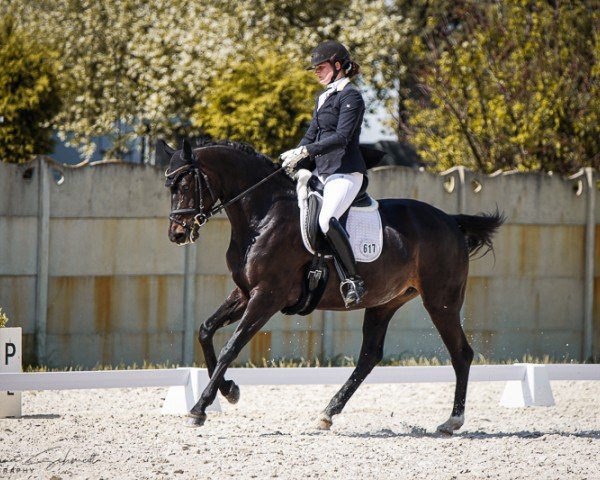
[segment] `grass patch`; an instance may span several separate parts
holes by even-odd
[[[231,367],[254,368],[307,368],[330,367],[356,367],[356,360],[352,357],[339,355],[333,358],[323,361],[317,358],[311,359],[298,358],[292,359],[263,359],[260,363],[246,362],[234,362]],[[82,366],[70,366],[62,368],[50,368],[46,366],[28,366],[24,368],[24,372],[48,372],[120,370],[155,369],[177,368],[181,365],[172,362],[161,363],[144,362],[140,364],[134,363],[129,365],[122,363],[115,365],[104,365],[98,364],[90,369]],[[516,363],[555,364],[575,364],[582,363],[572,359],[564,358],[557,359],[549,356],[537,357],[526,355],[519,359],[507,359],[499,360],[486,358],[479,354],[474,358],[473,365],[510,365]],[[383,360],[379,365],[384,366],[431,366],[450,365],[450,360],[441,360],[437,357],[421,357],[405,357],[401,358],[389,357]],[[194,363],[191,367],[206,368],[206,363]]]
[[[9,320],[5,312],[4,313],[1,306],[0,309],[0,328],[2,328],[6,326],[9,321]]]
[[[237,363],[232,366],[253,368],[262,367],[291,368],[298,367],[352,367],[356,366],[356,359],[348,356],[339,355],[323,362],[317,358],[308,360],[303,358],[295,359],[263,359],[260,364],[255,364],[251,362],[241,363]],[[581,362],[567,358],[556,359],[548,355],[541,357],[536,357],[529,355],[525,355],[520,359],[505,359],[501,360],[493,359],[488,359],[478,353],[473,360],[473,365],[510,365],[516,363],[557,364],[577,364]],[[392,356],[383,359],[378,366],[432,366],[451,365],[450,359],[441,359],[437,357],[424,357],[426,356],[396,358]]]

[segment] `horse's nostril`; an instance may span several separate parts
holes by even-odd
[[[185,241],[186,239],[186,234],[183,232],[176,232],[173,237],[174,237],[175,242],[180,243]]]
[[[180,244],[180,243],[184,243],[187,239],[187,233],[183,230],[178,228],[174,228],[169,230],[169,238],[172,242]]]

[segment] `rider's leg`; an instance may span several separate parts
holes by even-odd
[[[350,206],[356,197],[362,185],[363,175],[359,173],[353,173],[349,174],[334,174],[326,178],[324,184],[323,199],[323,203],[319,218],[319,225],[322,232],[326,235],[329,228],[329,222],[331,218],[339,219],[346,211]]]
[[[355,258],[346,232],[337,219],[334,217],[330,219],[330,227],[326,235],[326,237],[330,244],[337,260],[338,271],[342,281],[340,286],[340,290],[345,302],[346,307],[360,303],[361,299],[366,292],[364,282],[357,272]]]
[[[338,221],[350,206],[360,190],[363,177],[359,172],[350,174],[334,174],[326,179],[323,196],[323,204],[319,218],[319,225],[330,244],[343,273],[342,278],[341,290],[347,307],[358,303],[365,292],[364,283],[356,271],[356,262],[350,244],[347,233]]]

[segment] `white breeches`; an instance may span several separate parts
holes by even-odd
[[[363,179],[363,174],[355,172],[347,174],[334,174],[326,178],[324,184],[323,203],[319,218],[319,226],[325,235],[329,229],[329,220],[334,217],[338,220],[346,211],[350,206],[356,197],[361,187]]]

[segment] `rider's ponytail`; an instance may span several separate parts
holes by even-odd
[[[352,78],[360,74],[360,67],[356,62],[352,61],[349,61],[350,65],[345,69],[345,73],[347,77]]]

